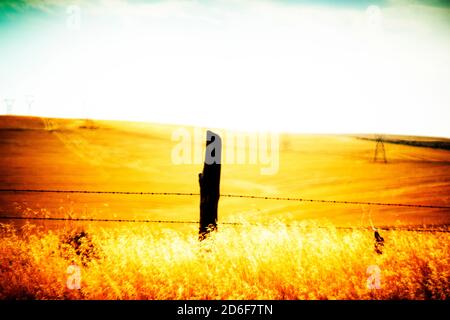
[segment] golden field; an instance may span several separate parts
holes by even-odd
[[[85,261],[70,247],[61,247],[61,240],[68,231],[36,231],[32,226],[24,226],[19,235],[4,227],[0,244],[0,281],[1,287],[0,298],[15,299],[450,299],[450,234],[445,232],[428,233],[424,232],[392,231],[382,233],[386,241],[384,253],[380,256],[373,251],[372,232],[364,230],[342,231],[331,226],[320,228],[313,224],[299,224],[294,227],[278,223],[270,227],[262,226],[224,227],[208,241],[199,243],[193,228],[182,231],[159,226],[142,226],[128,225],[111,229],[87,228],[92,235],[90,242],[97,249],[91,261]],[[71,290],[67,288],[68,266],[73,263],[81,267],[80,290]],[[379,267],[380,288],[370,287],[367,282],[372,273],[369,268],[374,265]],[[90,250],[86,242],[85,249]]]
[[[206,242],[198,243],[196,224],[156,224],[1,220],[0,257],[0,299],[403,299],[448,299],[450,295],[449,209],[433,209],[351,205],[230,198],[221,198],[219,202],[219,231]],[[175,165],[170,158],[175,143],[171,137],[177,126],[125,122],[48,119],[25,117],[0,117],[0,189],[46,189],[173,192],[199,192],[198,174],[202,169],[201,163]],[[448,206],[450,202],[450,150],[385,143],[388,164],[372,162],[375,142],[345,135],[298,135],[282,134],[280,138],[279,171],[273,175],[260,175],[261,166],[252,164],[227,164],[222,166],[221,193],[337,200],[404,203]],[[173,197],[128,195],[0,193],[0,216],[168,220],[197,221],[199,212],[199,197]],[[81,269],[81,285],[79,291],[67,288],[67,269],[72,263]],[[82,229],[89,235],[78,253],[63,241]],[[382,255],[375,254],[372,222],[376,227],[389,226],[390,230],[379,230],[385,241]],[[381,288],[368,288],[369,266],[379,266]],[[240,226],[220,225],[221,222],[243,222]],[[422,231],[405,231],[405,226],[420,227]]]

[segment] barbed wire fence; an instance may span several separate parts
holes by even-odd
[[[397,207],[425,209],[439,209],[450,210],[450,205],[426,204],[397,203],[385,202],[344,200],[322,199],[313,199],[297,197],[269,196],[246,194],[220,194],[220,198],[231,198],[263,200],[301,202],[306,203],[319,203],[333,205],[349,205],[372,206]],[[200,193],[186,192],[164,192],[142,191],[118,191],[96,190],[74,190],[52,189],[19,189],[9,188],[7,189],[0,189],[0,193],[53,193],[76,194],[132,195],[141,196],[155,196],[178,197],[200,197]],[[139,223],[156,223],[179,224],[198,224],[200,221],[166,220],[136,219],[118,219],[114,218],[108,219],[101,218],[47,217],[19,217],[9,214],[5,216],[0,216],[0,220],[27,220],[62,221],[97,222]],[[221,225],[227,225],[244,226],[248,225],[267,226],[272,224],[229,222],[220,222]],[[46,118],[42,118],[46,130],[53,130],[56,126],[51,119]],[[379,227],[379,229],[389,230],[395,228],[388,226],[384,227]],[[340,229],[356,229],[353,227],[336,227]]]
[[[220,197],[231,198],[245,198],[263,200],[290,201],[305,202],[314,202],[321,203],[342,204],[361,205],[376,206],[389,206],[404,207],[423,208],[446,209],[450,209],[450,206],[440,205],[407,204],[405,203],[389,203],[365,201],[332,200],[299,198],[293,197],[260,196],[245,194],[220,194]],[[48,189],[0,189],[0,192],[5,192],[12,193],[10,192],[27,193],[56,193],[89,194],[99,194],[122,195],[136,195],[159,196],[200,196],[200,193],[176,192],[165,192],[133,191],[106,191],[84,190],[70,190]]]
[[[313,199],[293,197],[283,197],[267,196],[244,194],[221,194],[220,197],[229,198],[237,198],[263,200],[304,202],[315,203],[323,203],[337,205],[343,204],[348,205],[382,206],[393,207],[402,207],[426,209],[450,209],[450,206],[442,205],[437,205],[381,202],[317,199]],[[51,189],[0,189],[0,193],[53,193],[76,194],[96,194],[119,195],[156,196],[171,196],[175,197],[200,196],[200,193],[178,192],[161,192],[139,191],[117,191],[95,190],[73,190]],[[35,217],[19,217],[11,215],[0,216],[0,220],[33,220],[56,221],[103,222],[132,223],[154,223],[177,224],[198,224],[200,221],[166,220],[136,219],[111,219],[95,218]],[[450,232],[450,230],[439,228],[429,229],[405,227],[396,227],[382,226],[378,229],[385,230],[389,230],[398,229],[410,231],[437,232]],[[273,224],[255,223],[227,222],[221,222],[220,225],[243,226],[268,226]],[[355,227],[336,227],[336,229],[346,229],[351,230]],[[287,227],[293,226],[286,223]]]

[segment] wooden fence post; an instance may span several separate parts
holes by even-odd
[[[204,163],[203,172],[199,174],[200,196],[200,216],[199,239],[201,241],[205,239],[211,231],[217,230],[218,211],[218,202],[220,194],[220,184],[221,162],[222,141],[219,135],[208,130],[207,132],[205,158]]]

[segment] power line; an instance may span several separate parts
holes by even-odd
[[[422,208],[445,209],[450,209],[450,206],[438,205],[407,204],[403,203],[387,203],[367,201],[330,200],[287,197],[259,196],[254,195],[232,194],[221,194],[220,197],[233,198],[242,198],[264,200],[289,201],[306,202],[337,204],[364,205],[375,206],[386,206],[405,207]],[[66,190],[50,189],[46,190],[40,189],[0,189],[0,192],[46,193],[61,193],[84,194],[101,194],[124,195],[140,195],[163,196],[200,196],[200,193],[176,192],[150,192],[128,191],[104,191],[82,190]]]

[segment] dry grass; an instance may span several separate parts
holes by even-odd
[[[200,244],[194,232],[163,228],[159,225],[129,225],[113,228],[85,227],[89,237],[83,241],[78,255],[75,249],[64,241],[75,230],[64,230],[52,231],[27,224],[17,231],[9,225],[1,224],[0,253],[0,299],[450,299],[450,234],[442,232],[429,233],[425,232],[391,231],[381,232],[386,241],[383,255],[374,253],[373,233],[364,229],[343,230],[328,226],[320,229],[312,223],[302,223],[293,227],[278,223],[272,226],[248,226],[224,227],[207,241]],[[81,290],[71,290],[67,288],[67,267],[73,263],[81,267]],[[367,289],[367,268],[372,265],[378,265],[381,271],[381,289]],[[91,252],[93,246],[96,253],[86,257],[82,252]]]

